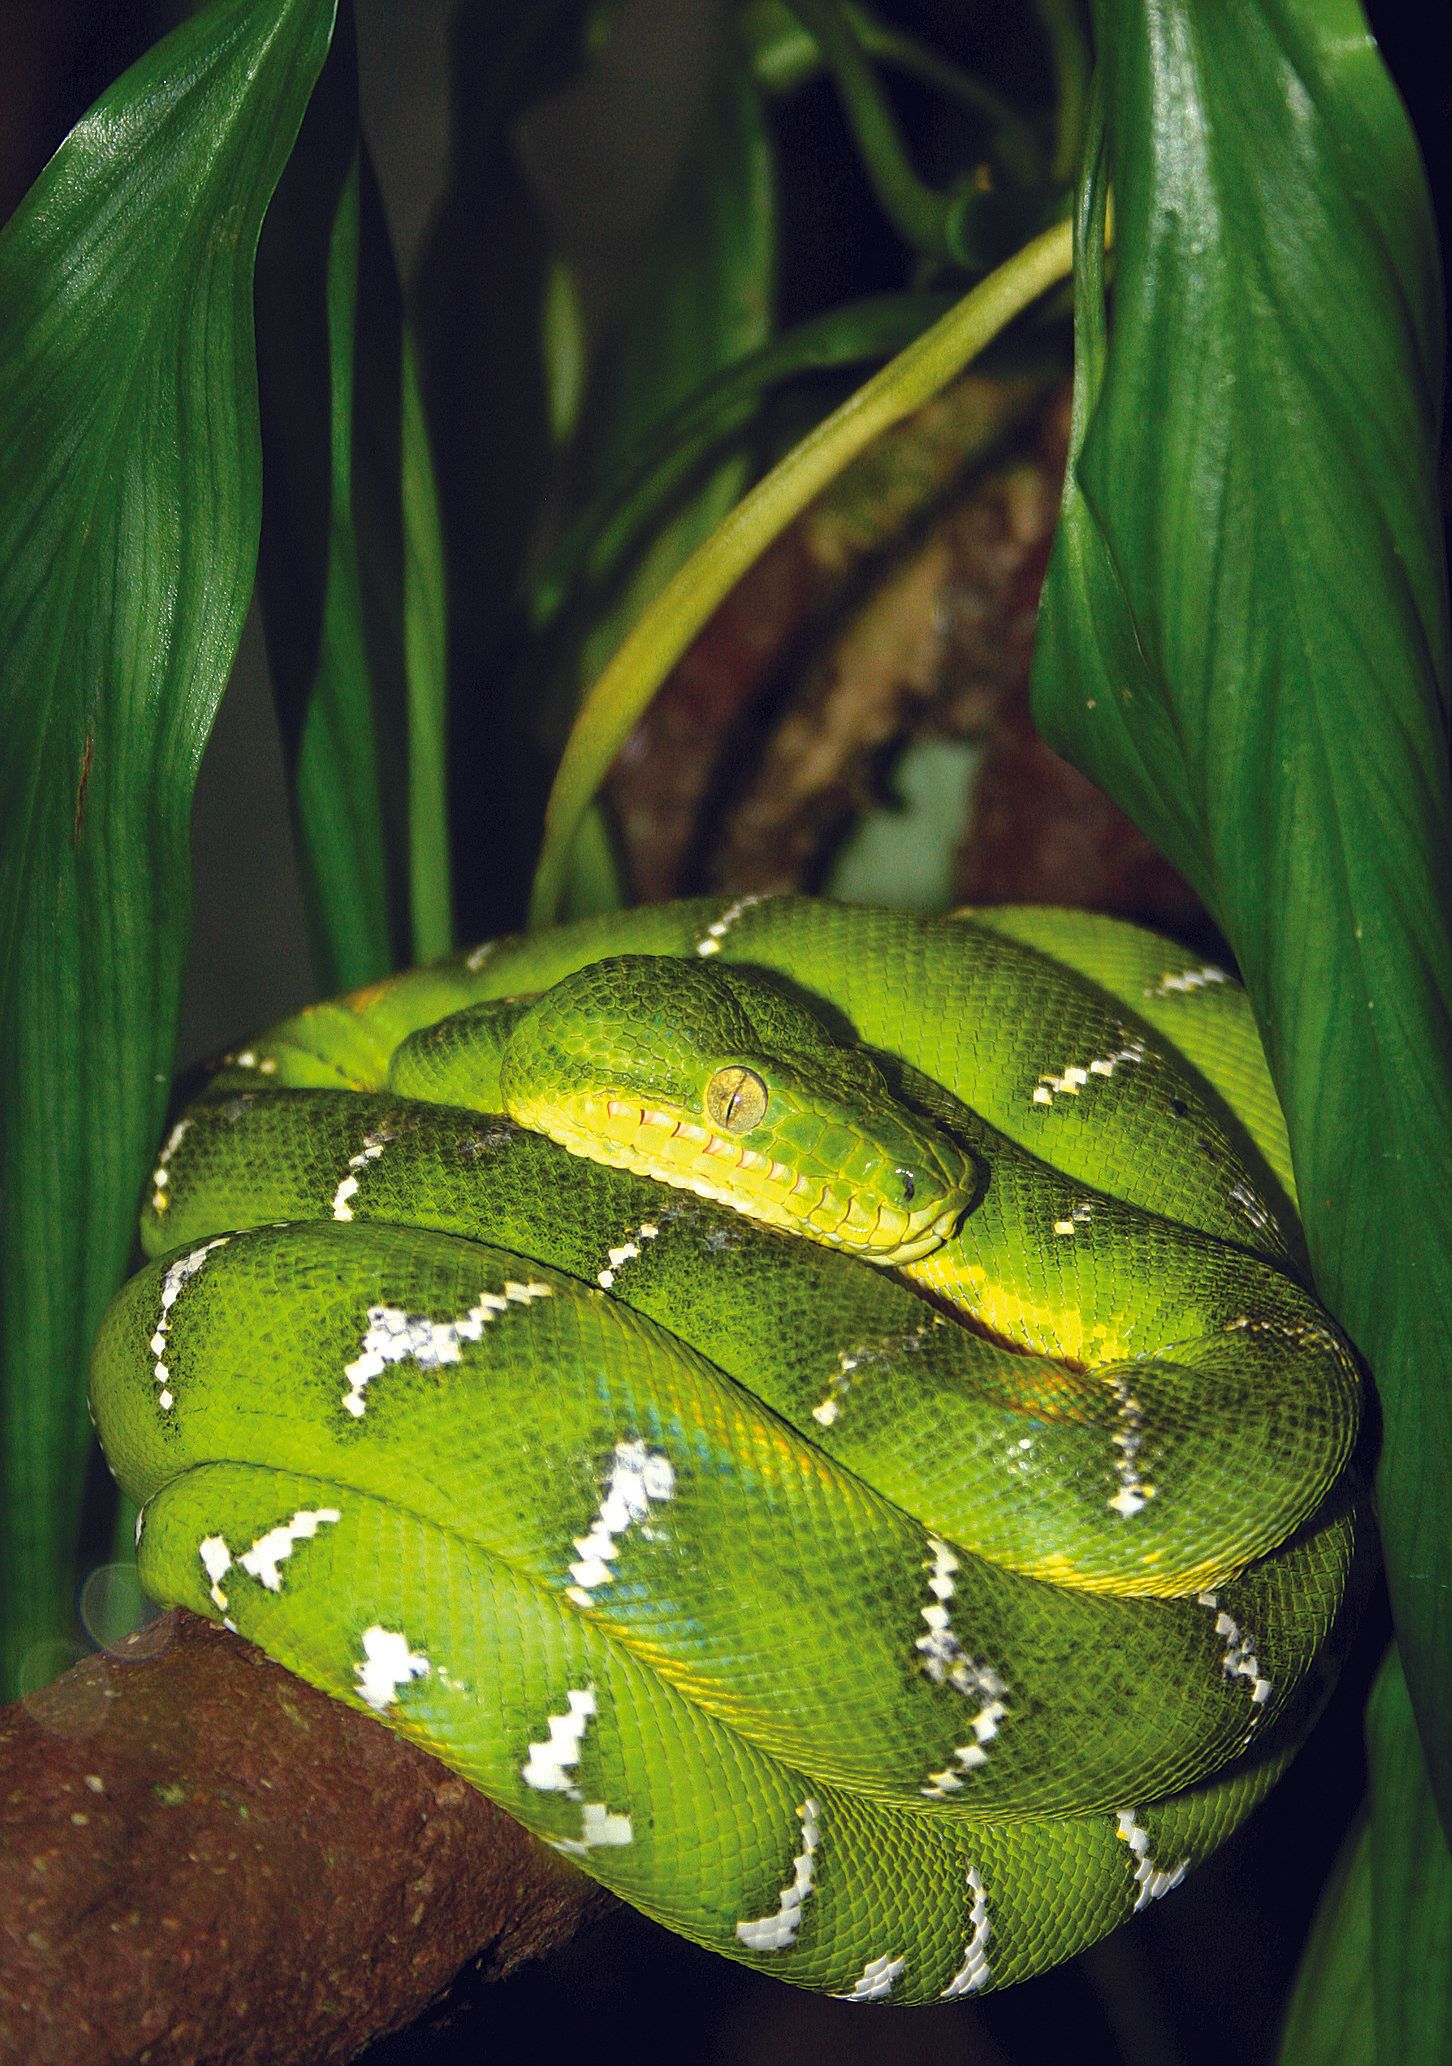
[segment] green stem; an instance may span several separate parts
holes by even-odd
[[[842,0],[843,13],[864,52],[975,114],[989,124],[995,134],[996,159],[1013,180],[1026,185],[1039,185],[1044,177],[1044,152],[1036,127],[996,91],[896,24],[886,23],[858,0]],[[778,95],[794,92],[821,73],[824,55],[810,30],[793,16],[785,0],[760,0],[745,10],[754,72],[763,89]]]
[[[1078,171],[1084,138],[1092,60],[1079,0],[1036,0],[1040,23],[1049,48],[1057,85],[1056,139],[1051,172],[1053,185],[1069,186]]]
[[[949,227],[952,208],[949,198],[924,183],[912,168],[874,68],[838,0],[788,0],[792,10],[814,38],[841,97],[845,113],[879,203],[897,231],[909,245],[931,257],[950,263],[957,262]]]
[[[879,18],[853,0],[846,0],[844,12],[863,51],[989,121],[996,135],[999,160],[1005,172],[1023,185],[1039,185],[1044,175],[1043,150],[1033,125],[992,89],[914,37]],[[1069,172],[1061,184],[1072,178],[1076,161],[1071,161]]]
[[[899,351],[946,312],[951,298],[939,295],[869,297],[809,319],[713,377],[667,415],[628,455],[562,536],[534,590],[529,627],[536,637],[550,628],[583,585],[593,589],[608,580],[661,509],[696,470],[749,420],[753,406],[766,391],[803,374],[838,370],[869,359],[884,359]]]
[[[934,398],[1019,314],[1069,273],[1072,261],[1072,225],[1061,223],[1032,240],[858,390],[808,436],[736,507],[634,626],[588,696],[564,749],[548,803],[543,848],[531,898],[530,927],[550,924],[558,910],[576,829],[616,755],[666,676],[739,579],[797,515],[875,438]]]

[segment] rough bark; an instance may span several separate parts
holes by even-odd
[[[607,1897],[446,1768],[365,1717],[311,1690],[250,1646],[195,1617],[177,1612],[117,1653],[87,1659],[42,1693],[0,1710],[0,2059],[38,2066],[190,2066],[190,2062],[331,2062],[349,2059],[370,2037],[408,2023],[474,1955],[498,1978],[564,1941]]]
[[[972,373],[862,456],[758,561],[675,669],[621,753],[607,787],[631,892],[639,902],[713,890],[729,895],[821,888],[844,837],[877,800],[898,752],[921,737],[975,742],[979,749],[950,888],[957,902],[1042,901],[1109,910],[1207,942],[1204,914],[1185,884],[1099,790],[1037,739],[1030,717],[1028,675],[1038,597],[1056,524],[1067,438],[1068,389],[1042,373],[1004,379]]]

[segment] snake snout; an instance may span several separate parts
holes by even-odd
[[[877,1158],[877,1168],[862,1172],[855,1192],[855,1208],[844,1231],[848,1237],[836,1245],[854,1248],[867,1259],[891,1266],[918,1261],[951,1240],[976,1200],[978,1172],[972,1157],[945,1136],[915,1128],[912,1144],[892,1143]],[[870,1199],[873,1224],[869,1237],[852,1239],[854,1230],[863,1230]]]
[[[550,1136],[573,1153],[694,1192],[761,1222],[887,1266],[916,1261],[948,1241],[973,1202],[978,1175],[973,1159],[933,1119],[899,1098],[867,1052],[845,1046],[805,1007],[745,973],[627,955],[590,965],[533,1001],[512,1029],[499,1074],[506,1109],[519,1125]]]

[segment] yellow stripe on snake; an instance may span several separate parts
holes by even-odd
[[[868,2002],[948,2000],[1025,1977],[1077,1951],[1164,1893],[1240,1822],[1294,1752],[1324,1687],[1353,1556],[1357,1365],[1303,1282],[1285,1134],[1243,992],[1153,934],[1077,914],[1008,909],[934,920],[785,897],[658,906],[507,941],[303,1013],[228,1061],[161,1150],[142,1224],[151,1264],[117,1296],[94,1355],[93,1408],[112,1469],[143,1508],[138,1550],[147,1591],[232,1625],[300,1675],[425,1746],[628,1901],[701,1943],[791,1981]]]

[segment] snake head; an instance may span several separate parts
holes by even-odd
[[[503,1100],[511,1118],[580,1155],[696,1192],[760,1221],[888,1265],[916,1261],[949,1239],[979,1192],[975,1158],[942,1128],[901,1103],[868,1053],[838,1041],[820,1018],[769,982],[733,967],[648,956],[626,956],[598,962],[561,981],[523,1012],[511,1034],[500,1071]]]

